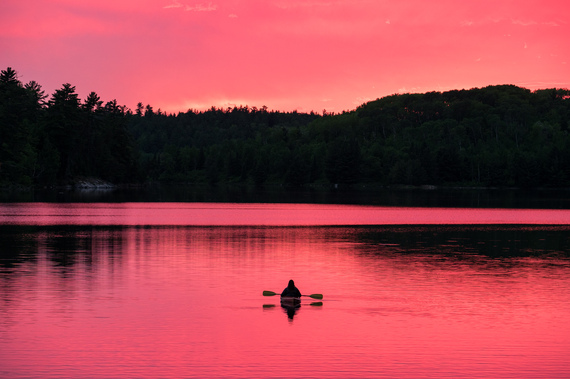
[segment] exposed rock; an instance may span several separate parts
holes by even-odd
[[[77,189],[88,190],[110,190],[116,188],[115,185],[99,178],[85,177],[76,178],[73,187]]]

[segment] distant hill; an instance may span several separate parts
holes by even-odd
[[[329,152],[329,168],[343,179],[353,181],[377,181],[385,184],[507,186],[531,187],[542,186],[560,187],[570,185],[570,139],[569,130],[570,108],[570,91],[551,89],[532,92],[512,85],[502,85],[470,90],[394,95],[364,104],[353,113],[317,120],[311,127],[316,135],[325,135],[327,143],[331,148],[337,146],[338,152]],[[335,157],[341,157],[343,149],[354,156],[352,162],[335,161]],[[358,146],[359,155],[354,153],[351,146]],[[358,177],[354,178],[354,167],[359,168]]]

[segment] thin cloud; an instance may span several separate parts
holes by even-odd
[[[548,26],[558,27],[560,25],[557,23],[552,21],[550,22],[541,22],[531,21],[515,20],[511,20],[512,24],[516,25],[525,26],[543,25]]]
[[[535,82],[521,82],[513,83],[516,85],[526,87],[535,87],[544,88],[545,86],[549,86],[564,87],[569,86],[570,83],[566,82],[544,82],[539,81]]]
[[[326,1],[328,0],[320,1],[297,1],[297,2],[289,0],[284,2],[283,1],[275,3],[275,6],[282,9],[306,8],[321,7],[327,7],[341,4],[341,1]]]
[[[529,21],[515,20],[511,20],[512,24],[524,26],[529,26],[536,25],[539,24],[535,21]]]
[[[195,11],[199,12],[210,11],[216,11],[217,9],[217,5],[213,4],[211,2],[206,5],[202,4],[192,5],[194,6],[186,5],[185,10],[188,11]]]
[[[174,8],[178,8],[183,7],[183,4],[179,3],[178,1],[174,0],[174,3],[169,5],[164,6],[163,8],[165,9]]]
[[[201,4],[203,3],[192,5],[183,4],[176,0],[174,0],[173,4],[170,4],[163,7],[165,9],[180,8],[184,8],[185,11],[195,11],[199,12],[210,11],[216,11],[218,7],[217,5],[210,2],[206,4]]]
[[[356,99],[351,102],[355,105],[358,105],[370,102],[373,100],[369,97],[356,97]]]
[[[418,93],[422,92],[422,87],[414,87],[410,88],[402,87],[398,89],[398,93],[402,94],[411,93]]]
[[[460,26],[467,27],[476,25],[483,25],[489,23],[495,24],[507,21],[507,23],[509,20],[511,24],[526,27],[539,25],[557,27],[561,25],[556,22],[552,21],[546,22],[539,22],[532,20],[509,19],[501,18],[492,18],[476,22],[471,20],[465,20],[460,22]]]

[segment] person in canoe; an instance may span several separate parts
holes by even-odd
[[[295,285],[293,280],[289,280],[288,286],[285,288],[281,294],[281,298],[286,297],[290,297],[299,298],[302,296],[300,291],[299,290]]]
[[[281,305],[283,309],[284,309],[288,316],[289,320],[293,320],[294,315],[301,305],[300,296],[301,298],[301,293],[295,285],[293,280],[289,280],[288,286],[285,288],[281,294]]]

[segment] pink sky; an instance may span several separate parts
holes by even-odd
[[[570,87],[570,2],[565,0],[369,0],[80,0],[2,0],[0,4],[0,69],[14,68],[24,83],[35,79],[50,95],[64,83],[75,85],[81,99],[94,90],[105,102],[114,99],[133,110],[139,101],[170,112],[238,105],[247,105],[287,111],[333,111],[352,110],[364,102],[395,93],[441,91],[499,84],[513,84],[532,89]]]

